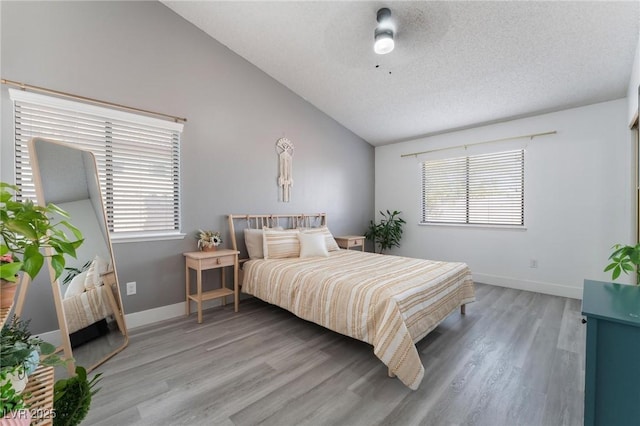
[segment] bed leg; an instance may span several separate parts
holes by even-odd
[[[466,305],[464,304],[460,306],[460,311],[461,315],[465,315],[466,313]]]
[[[394,373],[392,372],[390,368],[388,368],[388,375],[391,379],[392,378],[396,377]]]

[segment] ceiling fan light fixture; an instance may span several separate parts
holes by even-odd
[[[377,21],[379,24],[383,24],[391,18],[391,12],[389,8],[382,8],[377,11]]]
[[[374,49],[375,53],[380,55],[390,53],[394,49],[395,45],[393,31],[389,30],[375,30],[375,36]]]
[[[392,51],[395,47],[394,36],[394,27],[391,18],[391,11],[387,8],[382,8],[377,11],[377,19],[378,25],[375,30],[374,35],[374,52],[377,54],[386,54]]]

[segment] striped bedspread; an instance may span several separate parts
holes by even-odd
[[[63,306],[69,334],[88,326],[114,313],[113,312],[104,293],[108,288],[102,285],[86,291],[80,294],[63,300]]]
[[[415,390],[422,381],[424,370],[415,344],[436,327],[440,322],[461,305],[475,300],[474,287],[470,270],[465,263],[441,262],[344,250],[330,252],[329,258],[291,258],[248,261],[244,266],[244,276],[242,291],[285,309],[306,320],[312,321],[329,329],[373,345],[375,355],[408,387]]]

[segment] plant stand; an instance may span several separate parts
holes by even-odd
[[[53,409],[54,387],[54,367],[39,366],[34,373],[29,376],[29,380],[24,392],[32,394],[28,398],[24,398],[26,403],[30,404],[30,411],[32,415],[31,426],[45,426],[53,424]]]
[[[25,398],[25,402],[30,405],[30,411],[32,415],[31,426],[47,426],[53,424],[53,409],[54,387],[54,367],[40,366],[30,376],[26,387],[23,392],[32,394],[27,398]],[[2,327],[6,321],[13,306],[0,309],[0,327]]]

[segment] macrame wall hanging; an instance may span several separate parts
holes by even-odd
[[[281,200],[284,202],[290,202],[291,188],[293,186],[292,169],[292,163],[294,148],[294,146],[292,142],[285,138],[281,138],[277,140],[276,147],[279,158],[279,170],[278,185],[281,190]]]

